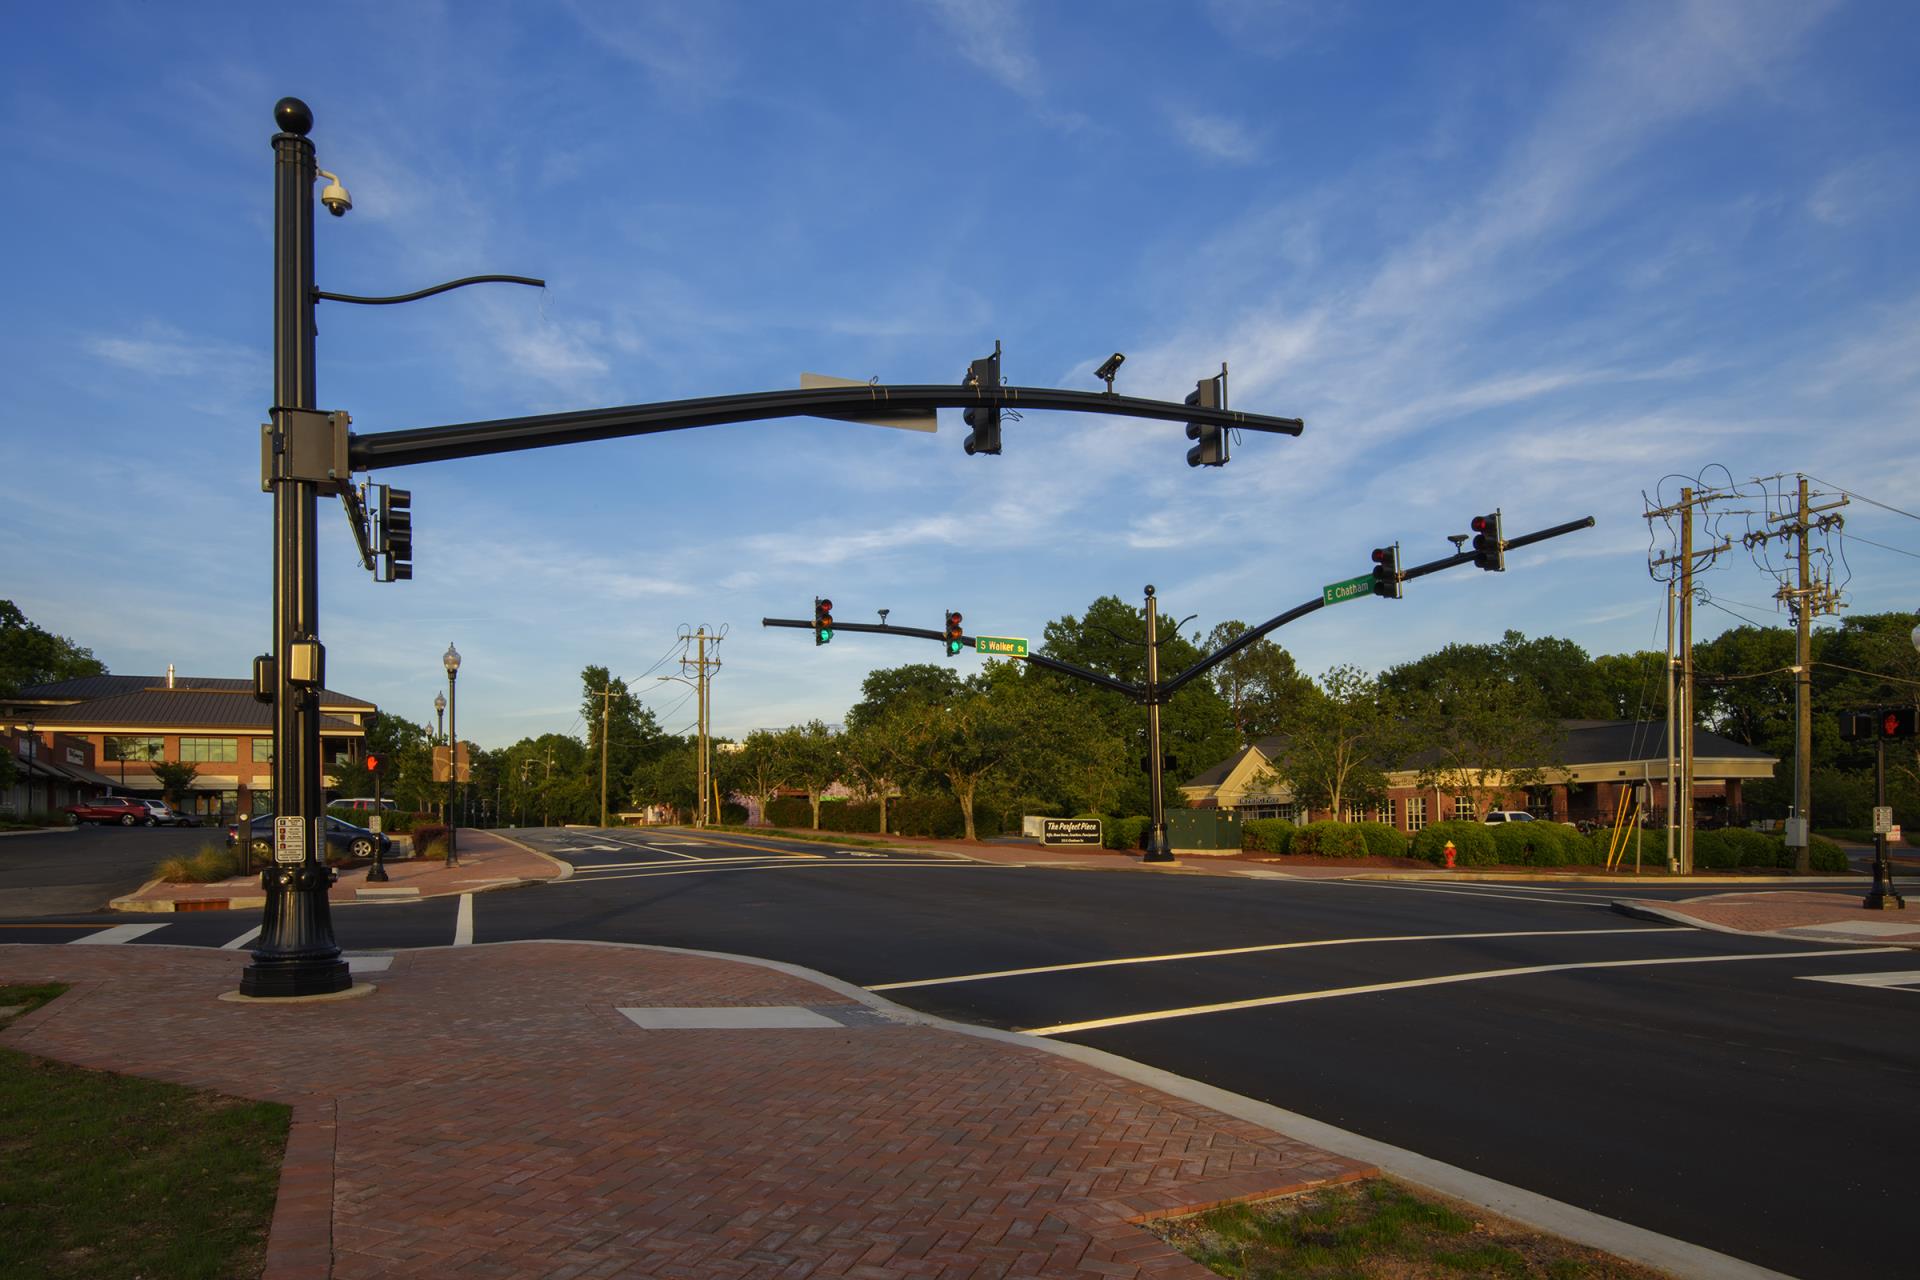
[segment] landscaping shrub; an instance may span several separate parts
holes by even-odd
[[[745,806],[729,802],[722,802],[720,813],[720,821],[726,825],[744,825],[747,821],[749,814]]]
[[[1151,823],[1151,818],[1144,816],[1128,817],[1103,817],[1103,843],[1105,848],[1131,851],[1141,848],[1145,834]]]
[[[1472,821],[1449,820],[1430,824],[1414,835],[1410,847],[1410,856],[1445,866],[1444,845],[1449,839],[1456,845],[1456,862],[1458,866],[1490,866],[1495,864],[1498,854],[1488,825]]]
[[[1242,826],[1243,851],[1262,852],[1279,855],[1288,853],[1297,827],[1290,820],[1278,818],[1249,819]]]
[[[1392,826],[1381,822],[1366,821],[1355,824],[1363,838],[1368,852],[1371,856],[1397,858],[1407,856],[1409,838],[1405,833]]]
[[[1810,864],[1813,871],[1825,874],[1845,874],[1851,869],[1845,852],[1839,845],[1816,834],[1810,838]],[[1782,840],[1781,845],[1783,853],[1788,856],[1788,865],[1791,865],[1791,857]]]
[[[167,858],[157,865],[154,872],[156,877],[172,883],[209,883],[239,875],[243,872],[242,851],[237,844],[231,848],[212,844],[205,844],[192,855]]]
[[[1364,837],[1356,824],[1327,821],[1311,822],[1298,830],[1292,839],[1291,852],[1298,855],[1343,858],[1361,858],[1367,856],[1368,850]]]
[[[1772,868],[1781,865],[1781,856],[1786,850],[1784,838],[1777,840],[1759,832],[1745,829],[1729,829],[1713,833],[1720,838],[1728,851],[1732,866],[1741,867]],[[1791,855],[1788,855],[1787,865],[1791,865]]]
[[[411,833],[414,856],[425,859],[444,860],[447,854],[448,827],[435,822],[415,825]]]
[[[808,829],[811,825],[811,806],[804,797],[775,797],[764,809],[764,818],[772,826],[801,829]]]

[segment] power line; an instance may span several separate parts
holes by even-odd
[[[1856,534],[1849,533],[1844,536],[1867,545],[1920,560],[1920,554],[1867,539]]]
[[[1849,489],[1842,485],[1809,475],[1808,478],[1857,500],[1906,517],[1911,519],[1920,520],[1920,516],[1869,497]]]

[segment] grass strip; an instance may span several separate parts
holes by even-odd
[[[887,841],[840,833],[806,830],[797,831],[789,829],[759,826],[716,824],[706,830],[721,830],[739,834],[850,846],[885,847],[898,847]]]
[[[76,1067],[4,1049],[0,1052],[0,1235],[0,1277],[87,1280],[134,1276],[213,1280],[257,1276],[261,1270],[290,1119],[285,1105],[239,1100],[171,1084]],[[64,986],[0,986],[0,1006],[28,1006],[19,1014],[0,1016],[3,1025],[56,997]]]
[[[205,843],[192,855],[169,857],[155,866],[154,877],[172,883],[211,883],[241,875],[245,869],[242,849],[237,845],[231,847]]]
[[[1665,1280],[1661,1273],[1440,1198],[1418,1193],[1388,1179],[1374,1179],[1263,1202],[1234,1204],[1189,1217],[1147,1222],[1146,1227],[1197,1262],[1230,1280],[1463,1280],[1467,1277],[1493,1277],[1502,1280]]]

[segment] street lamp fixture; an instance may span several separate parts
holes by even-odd
[[[457,738],[457,676],[462,658],[451,641],[442,659],[448,682],[447,706],[449,710],[447,738],[449,753],[448,789],[446,802],[447,834],[447,866],[458,866],[457,838],[458,818],[456,803],[456,790],[459,774],[459,748]],[[440,701],[436,695],[436,706]]]

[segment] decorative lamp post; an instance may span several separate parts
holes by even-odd
[[[459,749],[457,739],[457,676],[461,658],[451,641],[442,661],[448,678],[447,706],[449,711],[448,724],[449,765],[448,790],[446,799],[447,843],[447,865],[453,866],[458,864],[457,839],[456,789],[459,772]]]
[[[445,695],[437,692],[434,699],[434,705],[437,720],[436,745],[445,745],[446,740],[445,725],[445,715],[447,703]],[[445,823],[448,815],[445,806],[444,796],[442,802],[441,821]],[[451,778],[451,753],[449,759],[449,775]]]

